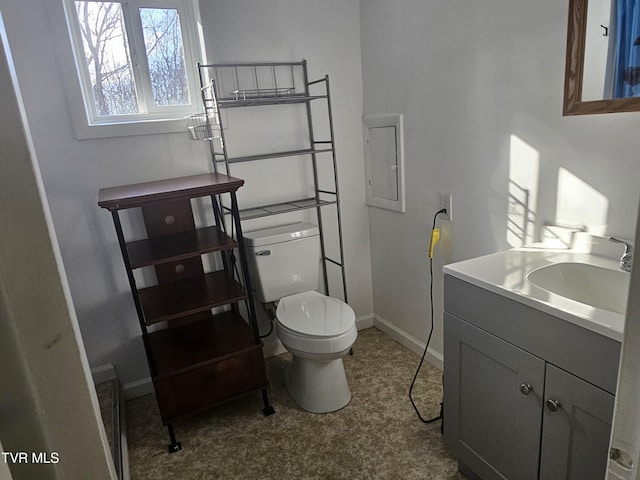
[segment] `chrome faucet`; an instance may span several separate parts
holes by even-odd
[[[632,267],[633,251],[633,246],[625,241],[618,239],[614,237],[610,237],[609,240],[616,243],[620,243],[624,245],[625,249],[623,254],[620,260],[620,269],[627,272],[631,272]]]

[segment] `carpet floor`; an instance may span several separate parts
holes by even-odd
[[[291,355],[285,354],[267,359],[267,374],[270,381],[269,398],[277,413],[263,417],[260,392],[176,423],[174,428],[184,450],[171,454],[167,453],[168,435],[161,422],[154,396],[147,396],[129,401],[127,405],[127,427],[131,480],[170,479],[184,480],[235,479],[285,480],[290,479],[390,479],[461,480],[465,478],[457,470],[457,462],[443,444],[440,421],[425,425],[418,418],[408,398],[409,387],[419,361],[416,355],[376,328],[359,331],[353,355],[343,359],[353,399],[345,408],[330,414],[313,414],[303,411],[289,396],[284,386],[283,371]],[[439,415],[442,396],[442,373],[425,362],[414,390],[414,399],[425,419]]]

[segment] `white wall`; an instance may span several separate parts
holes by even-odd
[[[605,94],[605,81],[607,74],[607,67],[609,63],[608,56],[610,42],[615,43],[615,36],[612,31],[616,20],[611,18],[611,0],[600,0],[589,3],[586,27],[584,65],[584,78],[582,88],[582,101],[599,100],[606,98],[611,98],[611,93]],[[604,36],[605,31],[602,26],[607,27],[608,36]]]
[[[74,134],[62,80],[76,73],[61,64],[58,46],[69,47],[64,29],[54,28],[63,18],[61,0],[27,0],[19,2],[0,0],[35,145],[82,334],[91,365],[114,364],[122,381],[127,384],[148,376],[139,328],[110,214],[97,206],[98,189],[104,187],[207,172],[211,168],[206,144],[188,141],[186,132],[77,141]],[[350,300],[358,315],[371,315],[372,308],[367,216],[364,209],[364,192],[362,183],[362,143],[359,122],[361,111],[360,55],[357,0],[335,1],[321,10],[317,2],[283,2],[267,6],[259,2],[203,2],[205,9],[214,15],[205,22],[219,40],[214,49],[225,55],[224,60],[309,60],[312,77],[331,73],[335,93],[335,116],[342,188],[344,192],[344,219]],[[232,173],[241,177],[244,173],[239,170]]]
[[[434,260],[436,327],[432,347],[436,355],[442,353],[442,264],[506,249],[519,242],[508,221],[522,222],[522,216],[510,214],[508,194],[519,195],[518,187],[509,180],[529,189],[531,197],[529,231],[539,233],[543,221],[585,224],[592,230],[632,238],[640,170],[637,147],[640,113],[562,118],[562,100],[568,2],[549,0],[516,3],[510,0],[421,2],[416,0],[369,0],[361,2],[361,33],[365,114],[403,113],[405,122],[405,154],[407,185],[407,211],[405,215],[370,208],[371,253],[374,288],[374,311],[404,332],[424,342],[428,331],[428,264],[426,254],[433,213],[438,210],[438,193],[453,193],[454,223],[440,221],[444,234]]]
[[[0,99],[0,223],[3,227],[0,255],[0,361],[2,367],[2,393],[0,397],[0,448],[12,453],[27,452],[28,462],[14,462],[1,459],[0,477],[5,478],[7,465],[14,479],[96,478],[101,479],[116,478],[111,456],[76,319],[71,307],[70,295],[37,163],[32,146],[19,91],[15,87],[15,77],[4,31],[3,19],[0,14]],[[31,454],[44,455],[51,463],[34,462]]]

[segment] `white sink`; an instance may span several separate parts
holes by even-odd
[[[590,306],[599,309],[610,311],[624,315],[626,311],[627,295],[628,291],[630,274],[621,270],[615,270],[585,263],[564,262],[551,264],[535,269],[527,274],[526,279],[536,286],[549,292]]]

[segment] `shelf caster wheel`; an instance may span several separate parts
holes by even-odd
[[[168,449],[169,453],[174,453],[179,451],[183,449],[181,443],[176,440],[175,433],[173,427],[173,425],[169,424],[171,425],[167,425],[171,443],[168,445]]]
[[[176,443],[169,444],[168,447],[168,452],[170,453],[174,453],[179,451],[182,450],[182,446],[180,442],[174,442]]]
[[[269,406],[262,409],[264,416],[269,416],[275,413],[275,408],[274,410],[273,406],[269,405]]]
[[[264,407],[262,411],[264,415],[265,416],[269,416],[275,413],[275,409],[271,406],[266,389],[261,390],[263,401]]]

